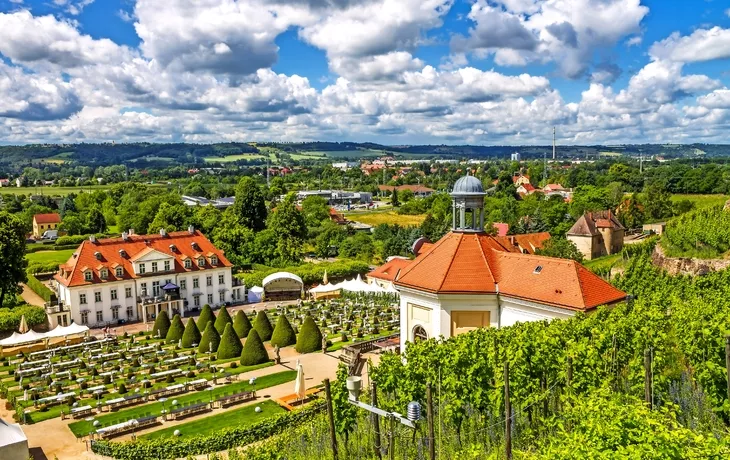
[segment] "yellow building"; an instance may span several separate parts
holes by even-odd
[[[34,215],[33,220],[33,235],[36,239],[42,237],[45,232],[49,230],[56,230],[61,222],[61,216],[57,213],[48,213],[46,214],[38,214]]]

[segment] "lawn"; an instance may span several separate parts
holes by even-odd
[[[338,158],[350,158],[373,157],[377,157],[387,155],[391,155],[391,153],[386,151],[369,149],[358,149],[356,150],[328,151],[300,151],[297,153],[304,155],[324,157],[324,156],[335,159]]]
[[[245,406],[238,409],[203,418],[187,423],[155,431],[140,437],[150,439],[173,436],[174,430],[180,430],[182,436],[189,435],[207,435],[228,427],[241,427],[253,424],[269,417],[285,412],[287,411],[270,399],[259,403]],[[261,407],[261,412],[255,412],[255,407]]]
[[[426,215],[401,215],[394,211],[391,210],[387,211],[357,212],[345,213],[346,217],[350,220],[374,226],[381,224],[398,224],[402,226],[419,226],[425,219]]]
[[[233,162],[241,160],[248,160],[261,159],[266,158],[260,154],[239,154],[237,155],[230,155],[222,157],[215,156],[211,157],[205,157],[204,160],[205,162],[214,163],[222,163]]]
[[[186,394],[171,398],[166,404],[166,410],[170,408],[173,400],[177,400],[180,406],[190,405],[197,401],[206,402],[217,399],[225,394],[229,395],[243,391],[250,391],[253,387],[245,380],[227,385],[215,387],[212,391],[205,390]],[[108,426],[149,415],[160,415],[163,406],[161,402],[153,402],[117,412],[108,413],[94,417],[103,425]],[[256,385],[257,390],[266,388],[293,381],[296,377],[296,371],[285,371],[267,375],[257,378]],[[94,430],[93,423],[84,420],[68,425],[76,437],[81,437]]]
[[[77,249],[68,249],[66,250],[61,250],[55,251],[51,250],[47,251],[40,251],[26,254],[26,258],[29,263],[35,262],[46,263],[56,263],[61,264],[66,262],[72,255]]]

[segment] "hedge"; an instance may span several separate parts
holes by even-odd
[[[198,318],[197,323],[198,330],[202,333],[206,328],[209,321],[215,321],[215,317],[209,304],[205,304]]]
[[[49,302],[51,301],[51,297],[55,295],[52,290],[47,287],[47,286],[37,279],[34,275],[29,272],[27,275],[27,281],[26,283],[29,288],[39,296],[45,300],[43,301]]]
[[[21,318],[24,314],[27,323],[29,327],[45,324],[47,320],[47,318],[44,307],[25,305],[23,306],[18,306],[11,309],[7,308],[0,308],[0,332],[12,332],[17,330],[19,326]]]
[[[270,342],[272,346],[277,345],[280,347],[284,347],[296,344],[296,335],[291,325],[286,316],[282,314],[278,317],[277,323],[272,335]]]
[[[310,285],[322,282],[325,270],[330,280],[347,278],[356,276],[358,274],[365,274],[369,272],[370,268],[368,264],[362,261],[346,260],[336,262],[312,264],[305,264],[280,268],[276,268],[259,266],[255,266],[255,270],[244,274],[243,277],[246,286],[261,286],[264,278],[269,275],[276,272],[284,271],[293,273],[300,277],[305,285]]]
[[[296,351],[300,353],[311,353],[322,349],[322,334],[311,315],[307,315],[301,327],[296,343]]]
[[[251,323],[246,315],[243,311],[239,310],[235,315],[233,323],[233,327],[238,336],[242,339],[247,337],[252,327]]]
[[[211,352],[215,352],[218,350],[220,342],[220,336],[217,331],[214,327],[212,321],[209,321],[207,327],[206,327],[202,336],[198,350],[201,353]]]
[[[253,328],[257,331],[262,341],[267,341],[271,339],[273,331],[273,328],[268,317],[265,310],[260,310],[255,319],[253,324]]]
[[[249,334],[243,347],[240,363],[244,366],[250,366],[265,363],[269,361],[269,356],[258,333],[255,329],[252,329]]]
[[[204,436],[182,437],[165,437],[154,439],[139,439],[135,441],[119,442],[100,440],[91,440],[92,451],[96,454],[122,460],[146,460],[184,458],[228,450],[230,448],[252,444],[313,420],[315,416],[324,410],[325,405],[324,401],[316,401],[301,409],[273,416],[255,424],[246,426],[225,428],[216,433]]]
[[[219,311],[215,321],[214,325],[219,334],[223,334],[225,330],[226,324],[232,324],[232,319],[226,308],[222,307]]]
[[[181,340],[185,330],[185,327],[182,322],[181,318],[179,314],[175,314],[172,321],[164,340],[168,343],[173,343],[177,344]]]
[[[32,274],[34,275],[38,273],[50,273],[58,271],[59,264],[54,262],[47,262],[49,263],[41,262],[30,262],[27,267],[26,270],[28,274]]]
[[[153,327],[152,332],[153,337],[159,337],[164,339],[166,337],[171,325],[169,317],[166,311],[162,310],[157,316]]]
[[[233,329],[231,324],[226,324],[218,349],[217,354],[218,359],[227,359],[239,357],[241,356],[243,346],[235,331]]]
[[[193,344],[199,344],[201,339],[201,335],[199,330],[193,318],[189,318],[187,322],[182,338],[182,348],[189,348],[193,346]]]

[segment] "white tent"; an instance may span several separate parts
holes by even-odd
[[[358,275],[357,279],[346,281],[337,285],[339,289],[351,292],[366,293],[383,293],[386,291],[384,289],[376,285],[372,285],[367,283],[363,281],[361,277]]]
[[[43,333],[38,333],[32,330],[30,330],[24,334],[20,334],[14,333],[9,337],[0,341],[0,345],[5,346],[13,346],[26,343],[30,343],[39,341],[44,339],[47,336]]]
[[[71,325],[67,326],[58,325],[57,327],[45,334],[46,338],[69,336],[83,334],[89,331],[88,327],[83,325],[79,325],[75,323],[71,323]]]
[[[322,285],[319,285],[309,290],[309,292],[314,294],[321,293],[328,293],[337,291],[340,289],[337,285],[333,285],[330,283]]]
[[[263,287],[256,286],[249,288],[248,297],[248,302],[251,303],[256,303],[261,302],[263,293],[264,291]]]
[[[19,424],[12,424],[0,419],[0,459],[7,460],[26,460],[30,457],[27,438]]]

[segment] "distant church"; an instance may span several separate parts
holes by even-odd
[[[452,231],[420,253],[414,260],[398,269],[392,283],[400,293],[401,349],[405,350],[406,342],[443,336],[447,338],[483,327],[504,327],[520,322],[572,317],[577,312],[587,312],[605,304],[613,304],[624,300],[626,295],[575,261],[506,251],[495,239],[484,231],[484,192],[481,181],[470,175],[457,180],[452,192],[453,202]]]

